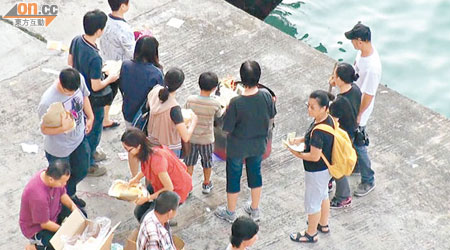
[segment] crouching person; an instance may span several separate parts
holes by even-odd
[[[49,250],[54,249],[49,242],[55,233],[60,227],[61,221],[71,213],[77,207],[66,192],[66,184],[70,177],[70,166],[68,162],[63,160],[55,160],[50,163],[47,169],[41,170],[33,176],[24,189],[21,200],[20,217],[19,222],[21,230],[24,236],[31,240],[31,244],[35,245],[36,249],[44,249]]]
[[[155,209],[146,214],[140,226],[138,237],[136,242],[138,250],[149,250],[153,249],[170,250],[176,250],[174,242],[173,242],[171,230],[168,222],[176,216],[176,215],[180,200],[178,194],[172,191],[164,191],[159,194],[155,201]]]

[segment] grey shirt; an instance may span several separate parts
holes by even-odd
[[[44,93],[41,98],[38,108],[38,113],[40,120],[51,104],[57,102],[62,102],[66,110],[70,112],[75,119],[76,125],[75,129],[69,132],[55,135],[44,135],[44,150],[51,155],[58,157],[67,157],[80,145],[85,135],[85,115],[83,110],[84,104],[84,97],[89,96],[90,93],[84,81],[84,77],[80,76],[81,83],[79,89],[71,96],[64,95],[58,91],[56,84],[51,85]]]

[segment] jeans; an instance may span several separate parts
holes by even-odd
[[[364,146],[359,146],[355,145],[355,147],[357,155],[357,165],[361,173],[361,183],[366,184],[373,184],[374,182],[374,172],[371,168],[371,162],[368,155],[367,151],[367,147],[363,145]]]
[[[172,149],[172,150],[176,156],[180,159],[182,155],[182,150],[180,149]]]
[[[340,179],[335,179],[336,185],[335,197],[333,198],[339,202],[340,202],[346,199],[351,196],[351,193],[348,180],[346,176],[344,176]]]
[[[103,129],[104,110],[104,106],[100,106],[102,107],[92,107],[94,116],[94,120],[92,129],[90,133],[86,136],[91,150],[90,155],[90,166],[95,165],[94,154],[95,153],[98,145],[99,145]]]
[[[70,165],[71,174],[66,186],[68,196],[72,196],[76,194],[76,185],[86,177],[88,170],[89,166],[90,152],[91,152],[86,136],[78,147],[67,157],[57,157],[45,152],[46,157],[49,163],[51,163],[58,159],[68,161]]]
[[[142,221],[142,220],[148,212],[153,210],[155,206],[155,202],[154,201],[150,201],[141,205],[137,205],[135,208],[134,213],[135,217],[138,221],[140,224]],[[147,185],[147,191],[150,193],[148,194],[152,194],[155,192],[151,184]]]
[[[35,244],[37,250],[54,250],[54,249],[50,242],[51,238],[54,236],[55,232],[53,232],[46,230],[42,230],[37,233],[37,234],[33,236],[31,240],[31,244]],[[63,205],[60,213],[58,216],[57,221],[56,223],[60,225],[65,218],[69,216],[71,212],[69,208],[68,208]]]
[[[242,174],[243,163],[245,159],[246,164],[247,180],[249,188],[257,188],[262,186],[261,164],[262,160],[262,155],[256,156],[248,157],[244,159],[240,158],[236,158],[226,157],[226,179],[227,177],[226,192],[229,193],[236,193],[240,192],[240,182]]]

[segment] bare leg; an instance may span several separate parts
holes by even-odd
[[[112,124],[114,122],[110,120],[109,117],[110,105],[108,105],[104,107],[104,113],[103,126],[108,126]]]
[[[328,199],[324,200],[323,200],[321,205],[320,222],[319,220],[320,225],[324,226],[328,225],[329,214],[330,208],[330,200]],[[324,231],[328,231],[328,227],[327,229],[324,229]]]
[[[259,188],[252,188],[251,191],[251,197],[252,199],[251,208],[255,210],[256,209],[259,207],[260,197],[261,197],[262,187],[257,187]]]
[[[237,201],[239,193],[227,193],[227,208],[229,212],[234,212],[236,209]]]
[[[194,167],[195,166],[187,166],[187,171],[191,177],[193,175]]]
[[[203,168],[204,177],[204,181],[203,184],[209,184],[212,171],[212,168]]]
[[[316,234],[317,232],[317,227],[321,216],[321,212],[320,212],[313,214],[309,214],[308,217],[308,227],[306,231],[308,234],[308,235],[312,236]]]

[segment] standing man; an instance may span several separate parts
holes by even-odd
[[[71,177],[70,165],[67,161],[61,160],[56,160],[49,163],[48,168],[41,170],[33,176],[26,186],[22,194],[19,220],[20,228],[24,236],[29,239],[32,246],[39,250],[51,250],[55,249],[50,245],[50,240],[59,228],[64,218],[70,214],[70,211],[77,209],[76,205],[70,198],[66,192],[66,184]]]
[[[99,54],[99,50],[96,45],[96,41],[102,36],[107,20],[106,14],[99,10],[86,12],[83,19],[83,25],[85,34],[75,37],[71,42],[68,60],[68,64],[75,68],[84,76],[87,87],[91,93],[89,97],[94,115],[94,121],[91,132],[87,136],[90,148],[90,167],[88,173],[91,176],[101,176],[105,174],[107,170],[103,167],[99,168],[94,159],[94,155],[100,142],[103,128],[104,108],[112,99],[112,91],[109,85],[118,79],[118,75],[109,75],[106,79],[102,80],[102,59]]]
[[[354,65],[359,78],[356,82],[362,93],[361,103],[357,118],[357,122],[359,126],[355,136],[355,146],[358,158],[358,162],[356,167],[361,173],[361,181],[354,193],[355,196],[360,197],[365,196],[375,188],[374,172],[371,168],[371,162],[367,152],[367,148],[369,141],[365,131],[368,120],[373,110],[374,106],[376,92],[381,79],[382,67],[379,55],[377,51],[371,42],[371,33],[370,28],[358,22],[351,30],[345,33],[346,38],[351,40],[353,46],[358,52]]]
[[[162,191],[155,200],[155,208],[147,213],[141,223],[138,236],[136,241],[138,250],[176,250],[172,237],[171,229],[168,222],[176,216],[180,198],[177,193],[170,191]]]
[[[108,16],[107,24],[104,33],[99,41],[101,55],[103,60],[121,60],[121,61],[133,59],[133,55],[135,46],[135,42],[134,33],[130,25],[124,20],[124,15],[129,9],[129,0],[107,0],[112,11]],[[109,110],[113,100],[118,91],[119,85],[119,80],[118,80],[110,85],[113,93],[111,103],[105,106],[105,113],[103,123],[103,128],[113,128],[121,125],[117,122],[109,119]]]
[[[42,121],[41,126],[41,131],[44,135],[44,148],[47,160],[50,164],[57,160],[62,160],[68,162],[70,166],[71,174],[67,184],[67,193],[78,206],[82,208],[86,206],[85,202],[76,196],[76,185],[86,177],[89,166],[90,152],[89,144],[85,135],[91,131],[94,118],[89,99],[90,93],[85,84],[83,78],[77,70],[72,68],[67,68],[62,70],[57,81],[46,90],[41,98],[38,108],[38,114],[41,119],[46,112],[50,105],[56,102],[61,102],[66,110],[70,112],[76,124],[73,130],[73,119],[69,116],[62,117],[62,126],[58,127],[46,127]]]

